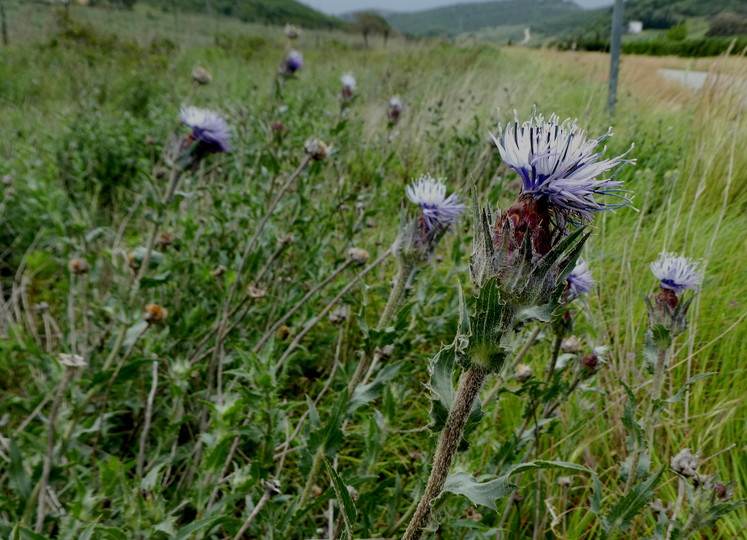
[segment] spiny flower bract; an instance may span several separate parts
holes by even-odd
[[[697,290],[701,282],[701,276],[698,269],[699,262],[677,254],[661,252],[656,261],[650,264],[651,271],[660,282],[661,288],[670,290],[676,293],[680,293],[686,290]]]
[[[595,284],[595,282],[588,264],[581,259],[574,268],[572,272],[568,275],[567,280],[568,287],[572,294],[573,298],[579,297],[579,296],[590,292]]]
[[[204,146],[204,150],[211,152],[228,152],[230,149],[228,143],[231,136],[231,131],[223,116],[216,112],[191,106],[181,108],[180,115],[180,119],[184,124],[192,129],[192,137]]]
[[[457,193],[446,196],[446,186],[441,180],[437,180],[428,175],[424,175],[406,187],[406,194],[410,201],[419,206],[422,213],[422,221],[427,232],[437,229],[444,229],[457,220],[466,211],[466,206],[460,202]]]
[[[499,137],[491,135],[504,162],[521,176],[523,182],[522,193],[530,194],[536,198],[546,198],[552,206],[553,215],[559,227],[565,227],[566,222],[581,224],[591,222],[594,212],[627,206],[630,202],[626,195],[627,191],[621,189],[622,181],[613,179],[622,167],[635,161],[624,158],[627,153],[607,160],[600,159],[604,151],[596,152],[599,143],[611,135],[611,130],[598,139],[588,138],[586,131],[579,128],[575,120],[567,119],[560,123],[558,115],[552,114],[546,122],[542,115],[535,115],[521,125],[517,119],[499,132]],[[623,202],[612,204],[597,201],[595,196],[607,195],[619,198]],[[597,177],[614,169],[610,178],[602,179]]]

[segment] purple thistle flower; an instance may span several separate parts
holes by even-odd
[[[349,72],[343,74],[340,81],[344,89],[351,93],[355,92],[357,86],[357,82],[353,74]]]
[[[582,295],[590,292],[596,283],[593,277],[590,269],[586,261],[580,260],[576,265],[572,272],[568,275],[567,280],[568,288],[572,295],[571,299],[576,298]]]
[[[698,269],[699,263],[684,256],[679,256],[673,253],[661,252],[657,260],[650,264],[651,271],[660,282],[660,287],[680,294],[686,290],[697,290],[700,284],[702,279]]]
[[[406,188],[406,194],[410,201],[419,206],[422,213],[422,223],[427,233],[445,229],[457,220],[466,210],[466,206],[461,203],[456,192],[446,197],[446,186],[441,180],[437,180],[426,174],[422,176]]]
[[[303,67],[303,57],[301,53],[295,50],[291,50],[289,54],[285,63],[286,68],[290,73],[294,73]]]
[[[231,131],[223,116],[218,113],[212,111],[191,106],[187,107],[182,107],[180,114],[180,119],[184,124],[192,129],[191,139],[197,141],[200,147],[200,152],[211,153],[216,153],[227,152],[230,150],[228,142],[231,136]]]
[[[518,119],[504,128],[499,138],[491,135],[504,162],[519,173],[523,181],[522,194],[529,194],[538,199],[545,198],[549,203],[558,226],[565,228],[567,222],[582,224],[591,222],[594,212],[629,206],[630,200],[625,194],[630,192],[620,189],[622,181],[613,179],[624,165],[636,161],[623,158],[630,150],[624,154],[607,160],[600,159],[605,150],[595,152],[598,145],[611,134],[611,130],[598,139],[589,139],[586,132],[578,127],[575,120],[566,119],[561,123],[554,113],[546,122],[542,115],[535,115],[527,122],[519,124]],[[621,199],[622,203],[612,204],[600,202],[594,198],[599,195],[609,195]],[[611,177],[602,180],[596,177],[614,169]]]

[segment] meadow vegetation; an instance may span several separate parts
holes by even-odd
[[[519,193],[518,175],[504,164],[488,134],[514,118],[528,119],[533,111],[574,118],[595,137],[613,126],[614,136],[605,141],[609,156],[630,151],[637,163],[619,172],[635,206],[598,214],[582,253],[597,282],[592,291],[573,303],[573,328],[529,322],[514,340],[534,378],[515,377],[511,356],[501,377],[491,377],[481,392],[483,419],[474,425],[451,470],[493,478],[523,461],[562,462],[577,468],[528,470],[510,478],[519,488],[491,505],[448,493],[434,507],[442,538],[597,538],[610,528],[602,520],[623,498],[632,402],[645,409],[651,385],[643,354],[649,325],[644,297],[658,287],[648,265],[664,250],[702,260],[703,283],[688,312],[689,329],[675,339],[661,397],[681,396],[663,408],[653,429],[652,498],[675,504],[685,484],[668,466],[684,447],[700,453],[702,474],[717,474],[739,501],[747,491],[745,368],[741,363],[747,338],[747,162],[743,57],[690,60],[624,56],[617,116],[605,113],[608,59],[604,54],[473,45],[374,37],[365,49],[357,36],[335,31],[307,31],[290,43],[280,27],[253,25],[222,17],[167,13],[137,5],[132,13],[71,6],[68,16],[48,6],[5,1],[12,43],[0,50],[0,422],[0,535],[4,538],[334,538],[397,538],[403,534],[427,480],[437,438],[428,429],[431,407],[429,360],[460,331],[460,289],[470,310],[475,304],[469,269],[474,229],[469,214],[449,232],[407,286],[400,305],[386,307],[402,276],[390,248],[413,205],[405,199],[405,186],[425,173],[445,180],[449,191],[506,210]],[[179,123],[180,106],[187,104],[222,112],[232,129],[231,152],[211,155],[182,170],[168,152],[189,130]],[[747,509],[740,505],[693,538],[730,539],[744,537]],[[658,78],[658,67],[708,69],[709,83],[697,94]],[[664,538],[647,495],[628,519],[626,536]],[[304,65],[291,79],[278,80],[278,67],[291,47],[303,51]],[[579,349],[560,356],[569,367],[547,374],[561,336],[579,336]],[[576,382],[576,362],[606,346],[594,375]],[[340,77],[348,71],[358,80],[352,101],[341,100]],[[380,364],[356,386],[359,363],[372,357]],[[325,157],[304,149],[309,139],[323,140],[330,149]],[[191,75],[196,65],[207,69],[213,82],[198,85]],[[398,123],[387,116],[394,95],[404,103]],[[680,521],[694,510],[686,501],[678,507]],[[707,372],[683,393],[684,382]]]

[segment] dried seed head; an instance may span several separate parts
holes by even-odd
[[[278,479],[272,479],[270,480],[262,482],[262,486],[265,490],[270,496],[278,496],[281,492],[281,485]]]
[[[165,320],[168,313],[166,309],[161,306],[157,304],[149,304],[145,306],[144,315],[144,320],[150,324],[153,324],[161,322]]]
[[[726,484],[722,482],[715,482],[713,485],[713,490],[718,500],[723,501],[727,501],[731,498],[733,494],[733,490],[731,484]]]
[[[284,246],[289,244],[293,242],[294,238],[292,234],[286,234],[286,235],[278,237],[278,242],[282,245]]]
[[[130,251],[128,254],[128,261],[129,267],[133,270],[137,270],[140,268],[141,264],[138,255],[135,251]]]
[[[592,353],[586,355],[581,359],[580,364],[582,372],[583,372],[589,376],[595,373],[601,367],[600,358],[596,354]]]
[[[700,458],[700,454],[693,454],[688,448],[684,448],[675,456],[671,458],[670,463],[671,469],[676,473],[686,478],[690,479],[698,477],[698,470]]]
[[[192,79],[198,84],[203,85],[207,85],[212,81],[212,77],[207,70],[200,66],[195,66],[192,71]]]
[[[562,340],[561,345],[561,349],[563,353],[570,354],[574,354],[578,353],[581,347],[582,342],[579,338],[574,335],[569,337]]]
[[[258,299],[263,297],[267,294],[267,289],[255,286],[254,284],[250,284],[247,288],[247,293],[251,298]]]
[[[366,250],[359,248],[351,248],[348,252],[348,256],[354,264],[358,265],[362,265],[367,263],[370,258],[370,254]]]
[[[390,359],[393,355],[394,351],[394,345],[390,344],[381,348],[377,348],[379,355],[381,360],[386,360]]]
[[[224,276],[227,271],[227,269],[224,265],[220,265],[210,271],[211,275],[212,275],[217,278]]]
[[[654,513],[658,515],[668,515],[672,508],[671,503],[664,504],[662,500],[657,498],[656,500],[649,503],[649,506]]]
[[[533,374],[531,369],[528,365],[521,364],[516,365],[514,377],[518,382],[522,383],[526,382],[532,378]]]
[[[338,325],[344,322],[349,318],[350,314],[350,307],[347,305],[340,305],[335,308],[330,314],[329,319],[333,324]]]
[[[77,275],[82,275],[88,273],[90,269],[89,265],[86,259],[80,258],[76,258],[69,261],[68,266],[69,270],[73,273]]]
[[[75,354],[62,353],[58,355],[58,359],[61,364],[67,368],[73,369],[85,367],[88,365],[82,356]]]
[[[319,161],[323,160],[328,154],[330,149],[325,143],[318,139],[311,138],[306,141],[304,145],[304,149],[306,153],[310,155],[314,160]]]
[[[2,178],[2,185],[7,187],[13,185],[14,181],[13,177],[10,175],[4,175]]]
[[[353,501],[357,501],[358,499],[359,494],[357,489],[350,485],[346,485],[346,486],[348,493]]]
[[[571,486],[572,484],[572,477],[568,476],[562,476],[558,478],[557,482],[559,486],[566,488]]]
[[[290,39],[297,39],[301,35],[302,31],[299,27],[291,24],[286,24],[284,28],[284,32],[286,36]]]
[[[170,246],[174,243],[174,235],[170,233],[161,233],[158,238],[157,245],[163,248]]]
[[[283,341],[287,340],[291,333],[291,329],[287,326],[284,325],[280,327],[276,333],[276,338],[282,341]]]

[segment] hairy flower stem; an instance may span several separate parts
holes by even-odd
[[[416,540],[421,537],[431,510],[431,503],[441,492],[447,477],[460,442],[472,407],[482,387],[489,372],[479,364],[475,363],[463,373],[460,379],[453,405],[438,443],[430,476],[423,495],[404,535],[402,540]]]
[[[58,386],[48,421],[48,429],[46,453],[44,458],[42,474],[39,482],[38,497],[37,516],[35,528],[35,533],[41,533],[43,529],[46,512],[46,504],[47,486],[51,470],[55,439],[57,418],[62,402],[65,393],[74,373],[74,368],[65,368],[63,377]]]
[[[158,384],[158,362],[155,360],[152,364],[152,382],[150,391],[147,399],[144,426],[141,433],[139,444],[139,448],[137,464],[137,476],[142,479],[144,471],[145,457],[145,451],[148,434],[151,424],[153,406]]]
[[[380,316],[376,329],[380,331],[387,327],[396,313],[405,293],[407,285],[416,271],[416,266],[400,262],[398,265],[398,270],[395,283],[390,292],[386,305]],[[377,364],[381,358],[381,353],[373,352],[373,358],[369,366],[367,358],[372,351],[364,351],[353,375],[348,384],[348,390],[350,397],[361,381],[364,385],[372,375]]]
[[[663,386],[665,372],[664,371],[669,348],[657,348],[657,357],[654,369],[654,374],[650,399],[644,416],[642,420],[642,428],[646,437],[646,441],[651,457],[653,456],[652,447],[654,416],[656,402],[660,400]],[[637,476],[637,471],[642,452],[641,446],[636,446],[632,453],[630,466],[624,490],[624,493],[628,493],[632,487]]]

